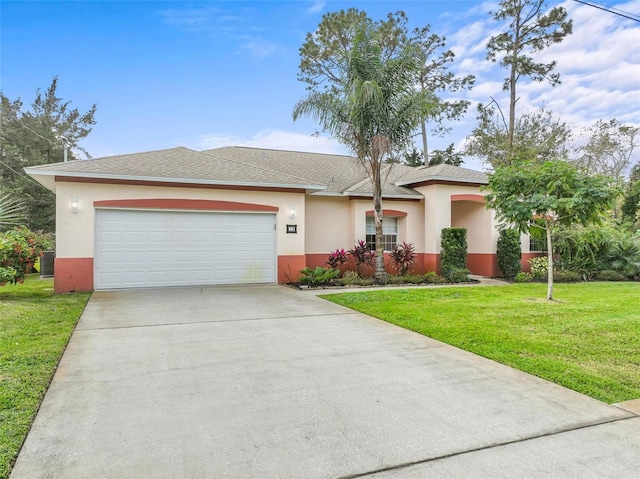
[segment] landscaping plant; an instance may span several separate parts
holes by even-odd
[[[354,258],[358,275],[362,277],[362,269],[363,265],[373,266],[376,253],[369,248],[367,244],[364,240],[357,240],[353,248],[348,251],[348,254]]]
[[[390,253],[391,262],[399,276],[405,276],[413,268],[416,258],[415,249],[412,244],[403,241],[401,245],[396,245]]]
[[[41,246],[36,241],[36,237],[31,231],[24,227],[18,227],[0,234],[0,287],[8,283],[22,283],[26,275],[32,271],[35,262],[42,252]]]
[[[467,253],[466,228],[443,228],[441,235],[441,268],[442,274],[448,281],[455,282],[463,282],[468,280],[468,270],[466,269]]]
[[[329,268],[317,267],[314,269],[308,268],[310,267],[306,267],[300,271],[302,274],[299,279],[299,282],[308,284],[310,286],[316,286],[328,283],[331,280],[335,278],[340,274],[339,270]]]
[[[515,279],[518,274],[521,270],[521,251],[520,232],[514,229],[502,229],[497,242],[497,259],[498,265],[504,276],[509,279]]]
[[[327,263],[332,269],[339,269],[343,264],[347,262],[348,259],[347,254],[344,249],[337,249],[330,253]]]

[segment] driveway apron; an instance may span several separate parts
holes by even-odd
[[[12,473],[12,478],[325,478],[362,477],[638,477],[640,469],[640,417],[540,379],[326,301],[315,296],[279,286],[236,286],[100,292],[94,293],[72,337]]]

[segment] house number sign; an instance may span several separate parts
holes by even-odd
[[[289,234],[297,234],[297,225],[291,225],[287,224],[286,227],[286,233]]]

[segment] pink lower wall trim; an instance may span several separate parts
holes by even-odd
[[[469,253],[467,256],[467,269],[473,274],[490,277],[496,277],[501,275],[497,262],[497,254],[477,254]]]
[[[92,291],[94,287],[93,276],[93,258],[62,258],[56,257],[54,265],[54,287],[55,293],[61,293],[77,291]]]
[[[416,274],[423,274],[429,271],[436,271],[439,255],[431,255],[423,253],[416,253],[416,260],[412,272]],[[327,261],[329,253],[324,254],[306,254],[306,265],[311,268],[322,267],[328,267]],[[388,274],[395,274],[397,273],[392,263],[390,263],[390,257],[388,253],[384,253],[384,257],[385,269]],[[353,260],[349,258],[349,261],[340,268],[342,273],[349,270],[356,271],[356,266]],[[369,266],[364,266],[362,269],[362,275],[373,275],[375,269]],[[430,257],[435,256],[435,258]]]
[[[300,276],[300,272],[306,265],[306,260],[305,255],[279,255],[277,263],[278,273],[278,283],[280,284],[292,282],[297,282]]]

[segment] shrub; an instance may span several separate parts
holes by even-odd
[[[348,254],[354,258],[356,264],[356,268],[359,276],[361,276],[362,270],[362,266],[365,265],[373,266],[375,257],[375,251],[370,250],[367,244],[364,240],[357,240],[353,248],[348,251]]]
[[[347,254],[344,249],[337,249],[330,253],[327,263],[332,269],[339,269],[343,264],[347,262]]]
[[[442,277],[438,275],[433,271],[428,271],[424,276],[424,281],[425,283],[436,284],[441,284],[447,281]]]
[[[391,262],[389,263],[393,265],[396,271],[399,276],[404,276],[412,269],[416,258],[415,250],[412,244],[402,242],[402,245],[396,245],[390,253]]]
[[[452,283],[456,283],[469,282],[470,278],[469,277],[470,272],[466,269],[460,268],[452,268],[445,277],[448,281]]]
[[[521,270],[521,249],[520,234],[518,230],[512,229],[505,229],[500,231],[499,239],[497,243],[497,259],[498,265],[505,277],[511,279],[515,278]]]
[[[343,285],[348,285],[355,284],[359,278],[359,276],[357,272],[353,271],[347,271],[342,275],[344,276],[340,279],[340,283]]]
[[[331,268],[327,268],[317,267],[314,269],[308,268],[310,267],[306,267],[300,271],[302,274],[299,279],[299,282],[306,283],[310,286],[315,286],[325,284],[331,280],[337,277],[340,273],[339,271]]]
[[[582,281],[583,277],[580,273],[572,271],[554,271],[554,282],[562,283],[566,283],[577,282]]]
[[[42,252],[42,248],[36,241],[34,233],[24,227],[18,227],[0,234],[0,286],[9,283],[22,283],[26,274],[32,271],[34,263]]]
[[[528,261],[530,265],[530,272],[533,279],[546,279],[548,274],[548,259],[545,255],[544,257],[538,257],[529,259]]]
[[[611,270],[604,270],[596,273],[595,279],[602,281],[626,281],[628,278],[620,272]]]
[[[375,281],[374,278],[363,278],[359,276],[357,272],[353,271],[346,271],[343,277],[336,280],[336,284],[346,286],[353,285],[364,286],[368,286],[373,285]]]
[[[448,280],[452,282],[461,282],[452,280],[454,277],[458,278],[462,275],[461,271],[467,271],[466,268],[467,253],[466,228],[444,228],[441,234],[441,268],[443,276]]]
[[[395,276],[388,276],[387,283],[392,284],[421,284],[425,282],[425,279],[423,275],[399,275]]]
[[[529,273],[525,272],[519,272],[515,277],[515,282],[518,283],[523,283],[530,282],[533,280],[533,276]]]
[[[605,259],[605,263],[609,269],[619,272],[629,278],[640,276],[640,236],[630,236],[632,235],[622,232],[615,235]]]

